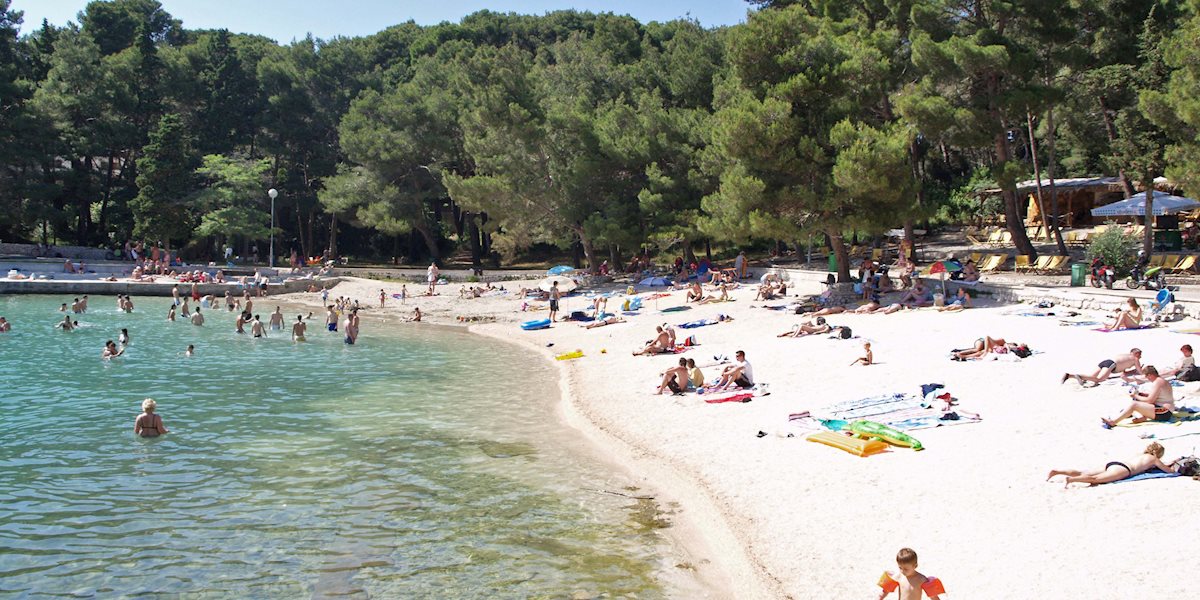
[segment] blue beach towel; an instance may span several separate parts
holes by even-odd
[[[1124,479],[1113,482],[1111,483],[1120,483],[1144,480],[1166,478],[1171,478],[1181,476],[1177,473],[1168,473],[1155,469]]]

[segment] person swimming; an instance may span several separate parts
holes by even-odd
[[[307,341],[305,335],[307,326],[302,316],[298,315],[296,321],[292,328],[292,337],[294,341],[299,342]]]
[[[143,437],[157,437],[169,432],[162,420],[161,416],[155,414],[156,407],[156,403],[153,399],[147,398],[142,402],[142,407],[143,413],[138,416],[135,420],[134,430],[136,435]]]

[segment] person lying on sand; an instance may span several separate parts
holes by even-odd
[[[1007,346],[1006,341],[1002,338],[992,338],[988,336],[976,340],[971,349],[957,350],[953,352],[955,360],[969,360],[980,359],[987,355]]]
[[[626,322],[623,318],[617,315],[610,315],[606,317],[583,325],[582,326],[586,329],[601,327],[612,324]]]
[[[954,312],[963,310],[967,308],[971,308],[971,298],[964,288],[959,287],[953,299],[952,297],[949,302],[943,306],[938,308],[938,312]]]
[[[665,389],[670,389],[674,395],[682,395],[689,382],[689,375],[686,358],[679,358],[678,366],[668,369],[663,375],[662,381],[655,395],[661,395]]]
[[[820,309],[809,314],[813,316],[819,316],[839,314],[846,312],[848,308],[841,306],[835,305]]]
[[[644,349],[632,352],[634,356],[663,353],[670,351],[672,347],[670,343],[670,334],[666,332],[662,326],[656,326],[656,337],[645,345]]]
[[[1059,475],[1067,476],[1063,487],[1067,487],[1073,483],[1085,483],[1090,486],[1118,481],[1143,473],[1153,468],[1157,468],[1165,472],[1174,472],[1177,459],[1165,464],[1161,459],[1165,451],[1164,447],[1157,442],[1152,442],[1146,448],[1143,453],[1134,459],[1126,462],[1114,461],[1107,463],[1104,468],[1095,470],[1055,469],[1051,470],[1047,477],[1047,482]]]
[[[1119,355],[1113,359],[1107,359],[1100,362],[1096,371],[1091,375],[1064,373],[1060,383],[1064,383],[1068,379],[1074,377],[1082,386],[1085,381],[1097,385],[1108,379],[1115,373],[1119,373],[1124,381],[1132,383],[1132,376],[1145,374],[1140,361],[1143,352],[1137,348],[1132,348],[1129,353]]]
[[[1153,366],[1146,366],[1144,372],[1150,388],[1144,393],[1135,389],[1130,391],[1131,405],[1115,419],[1101,419],[1106,428],[1110,428],[1136,413],[1138,416],[1133,419],[1132,423],[1139,423],[1151,420],[1169,422],[1175,409],[1173,391],[1169,382],[1158,374],[1157,369]]]
[[[720,296],[710,295],[699,300],[696,304],[705,304],[715,302],[723,302],[731,300],[728,294],[728,284],[722,283],[719,285]]]
[[[1118,309],[1116,313],[1114,322],[1107,329],[1111,331],[1139,327],[1143,317],[1143,309],[1133,297],[1127,298],[1127,307],[1124,309]]]
[[[833,328],[827,324],[824,318],[818,317],[814,324],[804,323],[798,324],[788,331],[777,335],[777,337],[800,337],[808,335],[824,334],[831,332]]]

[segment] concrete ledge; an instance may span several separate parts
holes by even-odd
[[[135,296],[171,296],[172,289],[176,284],[180,286],[181,293],[190,293],[191,283],[159,282],[149,283],[145,282],[86,280],[16,280],[0,279],[0,294],[56,294],[77,296],[86,294],[91,295],[110,296],[125,294]],[[268,295],[306,291],[311,284],[333,287],[341,281],[338,277],[315,280],[299,280],[268,284]],[[244,288],[236,283],[219,284],[198,284],[198,290],[202,295],[212,294],[222,298],[226,291],[240,295]]]

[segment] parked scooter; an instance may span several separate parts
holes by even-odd
[[[1147,290],[1160,290],[1167,289],[1167,283],[1164,270],[1161,266],[1147,268],[1140,262],[1132,268],[1130,277],[1126,279],[1125,284],[1127,288],[1132,289],[1144,288]]]
[[[1099,257],[1093,259],[1091,266],[1091,272],[1090,281],[1092,286],[1097,288],[1104,287],[1111,290],[1116,280],[1116,272],[1114,267],[1103,264],[1104,261]]]

